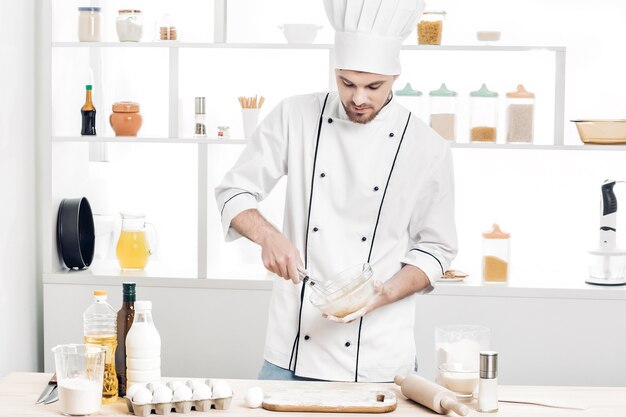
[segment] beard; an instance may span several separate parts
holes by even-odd
[[[372,112],[364,114],[360,114],[354,111],[341,102],[350,121],[361,124],[366,124],[374,120],[382,108]],[[373,107],[368,107],[365,109],[373,109]]]

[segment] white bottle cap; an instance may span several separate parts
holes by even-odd
[[[135,310],[138,311],[142,311],[151,310],[152,308],[152,302],[147,300],[141,300],[139,301],[135,301],[134,306]]]

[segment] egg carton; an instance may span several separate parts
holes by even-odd
[[[187,414],[193,409],[200,412],[207,412],[212,409],[221,410],[227,410],[230,406],[233,395],[222,398],[214,398],[202,400],[194,400],[160,403],[137,404],[132,402],[130,398],[124,396],[128,409],[128,411],[136,416],[145,417],[149,416],[153,411],[158,415],[168,415],[174,409],[176,413]]]

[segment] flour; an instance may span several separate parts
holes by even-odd
[[[86,415],[100,411],[102,399],[102,384],[88,379],[84,377],[65,379],[58,382],[60,408],[63,413],[69,415]]]

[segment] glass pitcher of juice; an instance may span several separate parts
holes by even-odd
[[[156,238],[156,231],[151,223],[145,222],[145,215],[132,213],[120,213],[122,218],[122,226],[120,236],[116,248],[116,254],[118,262],[123,270],[143,270],[148,262],[151,252],[150,245],[146,233],[146,227],[150,227]]]

